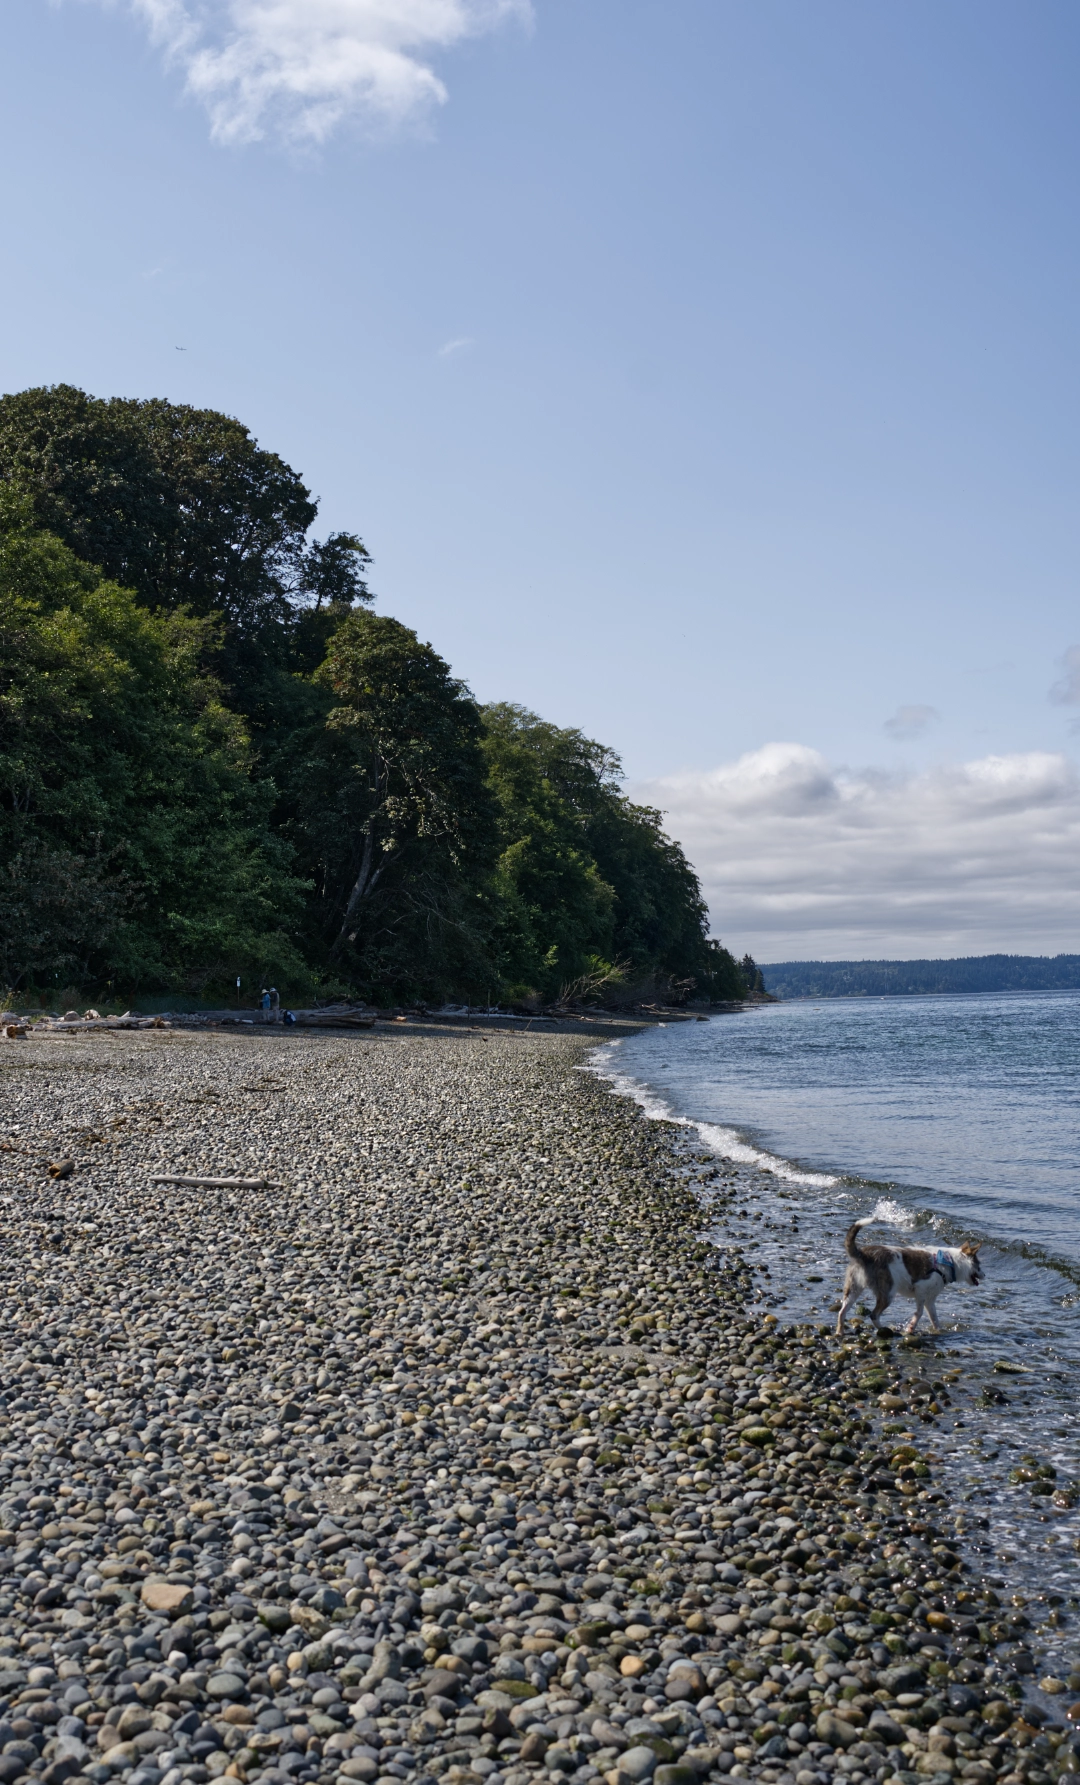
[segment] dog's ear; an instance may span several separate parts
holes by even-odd
[[[962,1253],[973,1258],[977,1256],[980,1246],[973,1246],[969,1243],[965,1243],[961,1248]]]

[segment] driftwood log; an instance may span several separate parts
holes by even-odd
[[[23,1019],[4,1025],[2,1033],[10,1039],[22,1038],[27,1035],[58,1036],[76,1036],[100,1031],[243,1026],[256,1028],[282,1026],[283,1012],[266,1013],[220,1010],[185,1014],[151,1015],[145,1016],[128,1013],[114,1017],[44,1019],[28,1025]],[[340,1008],[298,1010],[291,1013],[296,1027],[373,1028],[377,1019],[375,1011]]]
[[[163,1029],[170,1027],[171,1023],[162,1016],[133,1016],[129,1014],[121,1017],[108,1017],[47,1020],[36,1023],[29,1032],[44,1035],[77,1035],[92,1032],[122,1030]]]
[[[294,1024],[284,1025],[284,1010],[274,1012],[222,1010],[173,1015],[170,1020],[172,1025],[188,1028],[245,1026],[256,1029],[279,1027],[322,1027],[373,1028],[377,1019],[376,1011],[345,1007],[299,1009],[290,1011]]]

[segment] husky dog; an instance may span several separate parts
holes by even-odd
[[[930,1249],[876,1244],[863,1246],[859,1242],[860,1230],[874,1221],[872,1216],[854,1222],[845,1236],[845,1249],[850,1260],[846,1273],[843,1298],[838,1314],[836,1332],[840,1335],[848,1309],[865,1293],[874,1293],[875,1303],[870,1316],[875,1328],[897,1294],[915,1299],[915,1312],[905,1330],[914,1331],[924,1310],[928,1313],[933,1330],[940,1330],[935,1311],[936,1298],[944,1288],[957,1284],[976,1286],[983,1280],[976,1247]]]

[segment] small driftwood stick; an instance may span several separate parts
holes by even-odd
[[[264,1177],[251,1179],[227,1177],[191,1176],[168,1174],[156,1174],[151,1177],[151,1183],[170,1184],[193,1187],[218,1187],[244,1189],[285,1188],[284,1185]]]

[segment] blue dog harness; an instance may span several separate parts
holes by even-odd
[[[934,1255],[934,1267],[943,1277],[944,1281],[950,1284],[955,1283],[957,1274],[955,1261],[945,1249],[938,1249]]]

